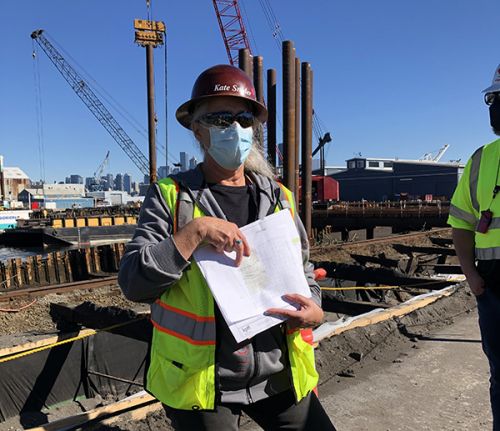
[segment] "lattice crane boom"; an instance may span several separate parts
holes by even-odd
[[[238,0],[212,0],[217,17],[220,29],[224,42],[230,63],[237,66],[238,60],[239,50],[243,48],[248,49],[251,54],[251,49],[245,27],[239,7]]]
[[[104,159],[98,167],[94,173],[94,180],[97,182],[99,182],[104,170],[108,164],[109,160],[110,151],[108,150],[106,155]]]
[[[83,102],[97,119],[124,151],[141,172],[145,175],[149,175],[149,165],[148,160],[103,104],[81,76],[77,72],[64,58],[43,34],[43,30],[36,30],[30,36],[36,41],[68,83]]]

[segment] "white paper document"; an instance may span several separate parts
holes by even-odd
[[[234,265],[235,253],[218,253],[212,246],[205,246],[194,252],[194,257],[211,290],[216,302],[238,343],[282,321],[279,317],[263,315],[267,309],[276,307],[294,309],[292,305],[282,299],[283,295],[290,293],[298,293],[308,297],[312,296],[303,271],[300,239],[297,229],[289,211],[284,210],[266,217],[241,228],[251,248],[250,257],[244,257],[240,268]]]

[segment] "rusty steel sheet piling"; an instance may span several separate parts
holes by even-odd
[[[301,191],[301,218],[309,238],[311,238],[312,218],[312,107],[313,95],[312,91],[313,85],[313,73],[309,63],[303,61],[302,66],[301,93],[302,105],[301,113],[302,127],[302,140],[301,155],[302,165],[301,178],[302,182]]]
[[[116,243],[94,247],[51,252],[46,255],[37,255],[24,258],[13,258],[0,262],[0,293],[16,289],[32,286],[41,286],[70,283],[87,280],[95,277],[100,278],[118,272],[120,260],[125,250],[125,243]]]
[[[295,70],[294,49],[292,41],[284,41],[282,47],[283,79],[283,179],[284,185],[295,193]]]
[[[267,69],[267,97],[268,107],[267,134],[267,152],[268,162],[274,167],[276,167],[276,95],[277,97],[276,89],[276,85],[277,78],[275,69]]]
[[[300,105],[301,93],[301,72],[300,59],[297,57],[295,57],[295,155],[294,153],[295,161],[295,193],[296,207],[299,208],[300,197],[299,192],[300,188],[299,184],[300,178],[299,179],[300,174],[299,170],[300,162],[300,141],[301,119],[300,113],[301,113]]]
[[[252,58],[250,54],[250,52],[247,48],[243,48],[238,51],[238,67],[246,73],[251,79],[253,82],[253,73]]]

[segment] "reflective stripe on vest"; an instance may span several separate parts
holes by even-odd
[[[480,172],[481,163],[481,159],[483,151],[483,147],[480,147],[473,155],[471,161],[471,166],[469,178],[469,186],[471,201],[473,207],[479,214],[480,210],[480,207],[477,195],[477,190]]]
[[[476,258],[479,260],[496,260],[500,259],[500,247],[493,247],[489,248],[476,248],[475,251]]]
[[[496,217],[492,218],[489,228],[490,229],[500,229],[500,217]]]
[[[194,314],[169,305],[158,299],[152,308],[151,313],[151,319],[155,328],[161,331],[183,340],[191,344],[200,345],[215,345],[216,340],[215,335],[215,318],[212,316],[206,317],[202,316],[198,316]]]
[[[474,226],[477,222],[479,220],[473,215],[468,212],[463,210],[452,204],[450,204],[449,212],[449,216],[450,215],[469,223]]]

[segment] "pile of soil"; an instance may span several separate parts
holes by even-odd
[[[7,347],[13,345],[11,341],[13,337],[18,337],[22,335],[29,343],[30,336],[57,333],[56,323],[52,319],[49,312],[51,303],[81,304],[86,301],[92,302],[100,306],[113,306],[125,309],[137,309],[138,305],[126,299],[123,295],[118,287],[105,287],[107,288],[76,290],[69,293],[57,294],[51,294],[34,298],[16,298],[8,302],[0,302],[0,347]],[[20,310],[21,311],[4,311],[2,310]],[[18,344],[19,340],[15,343]]]

